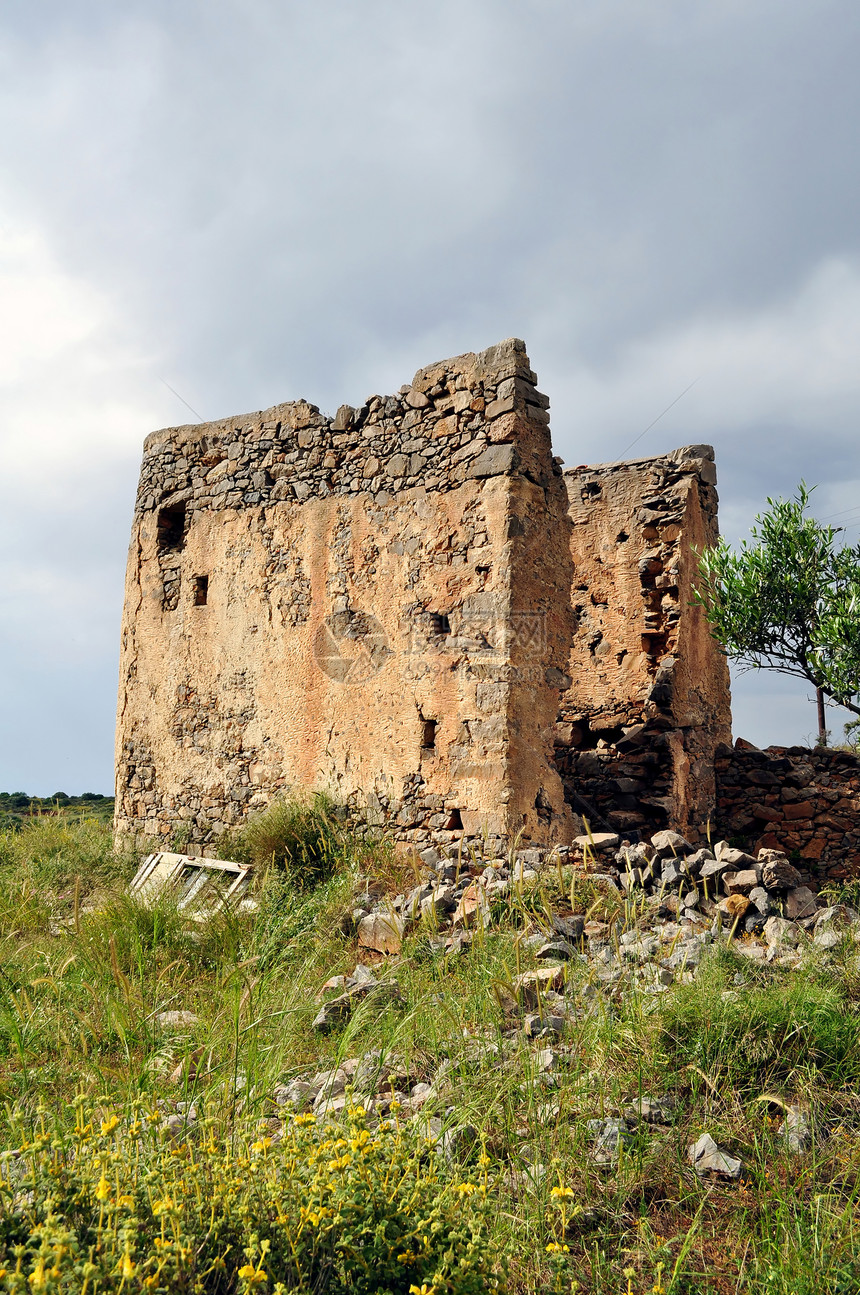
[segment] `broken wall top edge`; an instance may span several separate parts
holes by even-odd
[[[623,470],[663,461],[681,462],[690,459],[702,459],[715,462],[715,452],[713,446],[705,444],[693,444],[679,447],[673,450],[632,459],[625,459],[598,463],[578,465],[564,468],[564,476],[587,472],[602,472],[614,470]]]
[[[144,455],[156,447],[174,442],[188,443],[214,432],[227,433],[240,428],[244,430],[287,419],[292,411],[306,410],[309,416],[327,424],[334,422],[334,416],[321,414],[318,406],[302,396],[263,409],[224,416],[191,424],[170,425],[153,431],[145,437],[143,445]],[[436,373],[462,373],[472,370],[477,378],[529,375],[532,382],[536,383],[536,376],[531,370],[525,341],[511,336],[477,353],[469,352],[439,360],[416,371],[411,383],[404,385],[418,391]],[[376,398],[386,400],[391,393],[373,393],[354,407],[361,410]]]

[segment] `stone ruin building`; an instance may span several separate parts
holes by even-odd
[[[695,837],[716,812],[715,751],[730,740],[728,671],[701,611],[691,600],[694,553],[717,538],[716,473],[710,446],[689,446],[657,457],[564,470],[551,449],[548,406],[521,340],[424,367],[396,394],[340,408],[332,419],[302,399],[246,416],[154,432],[146,440],[129,554],[122,639],[117,740],[117,831],[168,841],[175,837],[206,850],[222,831],[290,789],[324,789],[366,821],[388,824],[398,840],[417,845],[483,837],[498,845],[567,843],[587,820],[594,831],[615,830],[632,839],[671,823]]]

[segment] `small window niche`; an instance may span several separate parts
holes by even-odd
[[[158,562],[162,577],[162,608],[166,611],[175,611],[179,604],[181,575],[182,552],[186,537],[187,523],[186,506],[184,502],[161,508],[157,514],[156,542]]]
[[[185,540],[186,522],[186,505],[182,503],[173,506],[162,508],[158,514],[157,529],[157,543],[160,553],[177,552],[182,549]]]
[[[199,575],[194,578],[194,606],[207,606],[208,597],[209,579],[208,575]]]
[[[449,818],[446,824],[446,830],[451,831],[463,831],[463,824],[461,814],[459,808],[455,808],[450,811]]]
[[[439,638],[450,635],[451,631],[449,616],[443,613],[431,612],[429,615],[430,633],[432,637]]]
[[[431,752],[435,751],[436,741],[437,721],[434,719],[421,719],[422,731],[422,752]]]

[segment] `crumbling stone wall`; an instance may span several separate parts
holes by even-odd
[[[713,746],[729,736],[727,675],[700,614],[689,608],[690,547],[716,535],[712,453],[704,446],[652,460],[563,473],[551,450],[548,407],[521,341],[514,340],[426,367],[394,396],[374,396],[329,418],[303,399],[253,415],[157,431],[146,440],[128,562],[117,733],[117,830],[211,846],[219,834],[287,788],[325,788],[367,820],[389,824],[399,839],[420,846],[485,835],[491,844],[567,842],[578,830],[584,805],[629,833],[670,818],[688,829],[713,805]]]
[[[563,538],[566,498],[560,468],[551,455],[547,407],[521,342],[515,340],[423,369],[396,396],[374,397],[329,419],[303,400],[255,415],[154,433],[146,441],[128,565],[117,741],[117,828],[166,838],[181,830],[203,845],[284,788],[323,787],[372,819],[391,821],[400,837],[419,844],[484,833],[500,842],[520,831],[535,842],[569,834],[574,825],[552,757],[552,732],[569,636],[570,556]]]
[[[572,596],[575,625],[569,656],[570,685],[562,697],[555,737],[556,761],[572,805],[595,826],[608,826],[631,837],[670,824],[695,835],[714,814],[716,798],[713,759],[716,743],[731,740],[728,669],[710,634],[702,610],[692,603],[694,553],[717,540],[716,474],[711,446],[690,446],[659,457],[573,469],[566,472],[574,578]]]
[[[802,747],[770,747],[763,751],[741,742],[734,747],[719,746],[715,762],[718,789],[718,832],[751,848],[783,848],[804,872],[804,880],[819,885],[827,881],[839,881],[860,872],[860,761],[852,752]]]

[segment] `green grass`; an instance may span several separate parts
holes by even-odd
[[[194,1100],[223,1138],[242,1139],[279,1112],[270,1099],[275,1085],[376,1048],[412,1082],[429,1081],[445,1069],[437,1100],[421,1112],[447,1125],[472,1124],[480,1136],[451,1181],[487,1179],[493,1206],[482,1241],[491,1257],[510,1256],[510,1292],[570,1291],[733,1295],[737,1292],[845,1295],[860,1289],[860,1141],[858,967],[854,946],[825,962],[812,958],[801,971],[755,964],[721,947],[705,960],[695,979],[661,994],[595,987],[593,965],[569,963],[567,988],[579,1006],[549,1077],[538,1069],[537,1046],[511,1030],[499,989],[536,964],[522,938],[529,923],[546,926],[553,912],[574,910],[632,925],[640,916],[564,870],[513,891],[466,952],[452,957],[433,951],[428,932],[416,929],[391,965],[358,950],[348,922],[355,896],[372,881],[403,890],[412,880],[384,845],[345,832],[328,806],[280,810],[234,845],[261,864],[257,912],[219,915],[201,927],[164,901],[149,911],[124,894],[137,858],[113,852],[108,829],[96,820],[38,819],[0,836],[0,1096],[4,1147],[73,1125],[79,1093],[97,1124],[113,1111],[169,1114],[177,1101]],[[398,982],[400,1002],[368,998],[341,1031],[324,1037],[311,1031],[322,983],[363,960]],[[639,1095],[672,1097],[672,1124],[636,1132],[617,1163],[600,1167],[591,1158],[586,1121],[620,1115]],[[701,1182],[687,1163],[686,1148],[705,1130],[745,1163],[742,1182]],[[806,1156],[790,1157],[776,1135],[785,1103],[808,1103],[819,1133]],[[166,1032],[155,1023],[159,1011],[194,1012],[197,1023]],[[404,1145],[418,1132],[404,1119]]]

